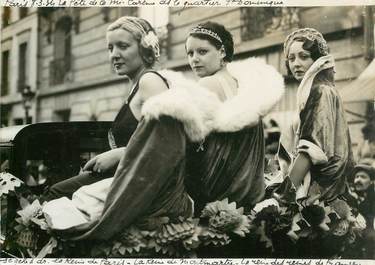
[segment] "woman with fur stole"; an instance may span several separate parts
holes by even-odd
[[[175,89],[177,85],[166,79],[173,79],[174,73],[159,73],[152,69],[159,54],[158,40],[153,29],[146,20],[135,17],[121,17],[107,28],[107,41],[110,60],[119,76],[126,75],[134,84],[125,103],[116,118],[109,135],[111,150],[92,159],[84,166],[85,173],[57,184],[50,188],[49,201],[43,208],[47,221],[53,230],[63,230],[63,237],[78,240],[89,240],[102,241],[112,239],[122,233],[132,225],[136,225],[140,229],[155,230],[165,222],[179,222],[180,218],[184,219],[192,216],[193,209],[192,202],[184,188],[186,135],[183,126],[184,119],[179,119],[168,113],[156,114],[156,96]],[[83,220],[78,213],[76,223],[72,219],[72,212],[83,213]],[[198,132],[194,137],[198,138],[202,137]],[[64,195],[72,199],[62,199]],[[73,207],[67,208],[68,203]]]
[[[211,133],[198,145],[192,147],[189,153],[187,185],[189,194],[193,197],[197,216],[207,203],[227,198],[229,202],[236,202],[237,206],[243,207],[248,214],[253,206],[263,198],[265,190],[264,173],[265,144],[262,119],[278,101],[282,97],[284,85],[282,77],[276,70],[259,59],[249,59],[232,63],[234,48],[232,36],[222,25],[212,22],[206,22],[195,27],[191,30],[186,42],[186,50],[190,66],[195,74],[199,77],[199,85],[212,92],[220,99],[220,103],[214,114],[214,119],[211,125]]]
[[[185,164],[196,165],[191,159],[195,160],[202,154],[194,152],[198,147],[202,147],[208,152],[203,152],[202,166],[207,170],[212,168],[213,177],[217,177],[225,185],[215,185],[214,197],[209,200],[196,197],[198,205],[226,197],[242,206],[249,207],[261,199],[264,193],[263,167],[264,155],[264,142],[261,116],[267,113],[282,95],[283,81],[281,76],[271,67],[258,60],[251,60],[231,66],[237,94],[230,99],[222,98],[219,93],[203,82],[199,84],[188,80],[181,74],[169,71],[160,71],[156,74],[163,77],[169,89],[148,98],[142,104],[138,124],[120,160],[113,178],[109,178],[82,188],[73,197],[79,210],[86,213],[93,212],[88,224],[76,227],[71,230],[70,238],[76,240],[93,240],[101,242],[115,239],[122,235],[128,235],[140,239],[136,248],[148,250],[155,247],[157,240],[150,245],[145,243],[148,236],[158,234],[162,227],[171,223],[167,231],[172,239],[182,231],[170,231],[176,224],[183,223],[193,214],[192,203],[185,190],[184,182],[190,168]],[[269,81],[261,83],[263,89],[267,91],[267,96],[259,93],[257,80],[260,76]],[[240,68],[243,73],[243,67],[247,67],[251,73],[247,79],[235,74]],[[222,171],[212,162],[225,159]],[[226,63],[222,62],[214,71],[224,70]],[[233,40],[232,51],[227,50],[229,59],[233,54]],[[125,236],[125,245],[131,240]],[[216,152],[218,143],[222,151]],[[222,61],[218,55],[217,60]]]

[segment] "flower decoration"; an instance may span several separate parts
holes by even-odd
[[[8,194],[10,190],[11,191],[14,191],[16,187],[20,187],[23,182],[19,179],[11,174],[9,173],[3,172],[1,173],[0,174],[0,196],[2,196],[4,194]]]
[[[329,215],[333,213],[331,207],[327,206],[322,202],[319,201],[319,195],[314,195],[307,198],[302,202],[302,206],[299,208],[299,212],[293,217],[293,223],[291,229],[288,234],[291,237],[296,240],[301,237],[314,237],[313,234],[319,233],[323,233],[323,231],[329,231],[330,229],[328,225],[331,221]]]
[[[203,227],[200,233],[199,237],[201,240],[203,245],[209,245],[211,244],[217,246],[223,246],[229,244],[231,241],[230,236],[225,233],[218,231],[211,227]]]
[[[226,233],[233,233],[238,235],[244,237],[246,233],[249,233],[250,225],[250,221],[247,216],[244,215],[244,211],[243,207],[239,208],[236,208],[236,202],[229,203],[227,197],[221,201],[217,201],[210,203],[206,205],[202,212],[201,217],[207,217],[209,221],[209,227],[221,232]]]
[[[94,246],[90,251],[90,255],[94,257],[136,257],[140,255],[144,255],[145,252],[147,252],[148,244],[148,237],[149,233],[146,233],[135,226],[131,226],[114,239],[108,242],[102,242]]]
[[[42,207],[38,199],[34,201],[30,204],[25,200],[24,201],[25,205],[21,208],[24,208],[16,213],[21,216],[19,217],[21,218],[16,219],[19,223],[25,226],[29,226],[31,221],[35,221],[36,220],[43,215],[42,211]],[[22,202],[21,205],[22,206]]]
[[[149,31],[146,35],[143,36],[142,40],[142,44],[144,47],[148,47],[152,49],[156,58],[160,57],[160,50],[158,37],[156,35],[153,31]]]
[[[141,248],[145,248],[147,246],[147,242],[145,238],[139,229],[134,226],[132,226],[120,235],[119,241],[115,242],[111,251],[113,253],[117,252],[121,254],[123,256],[127,253],[131,254],[134,252],[140,252]]]
[[[355,219],[354,223],[353,228],[359,230],[364,230],[366,227],[366,221],[364,217],[360,214],[359,213]]]
[[[349,206],[346,202],[340,199],[337,199],[331,203],[330,204],[330,205],[332,208],[337,214],[341,219],[345,219],[351,221],[349,222],[354,222],[355,220],[355,219],[351,212],[351,208]]]
[[[321,225],[326,219],[326,215],[323,207],[322,207],[318,205],[310,205],[305,207],[304,207],[301,212],[302,216],[308,223],[310,225],[315,227]]]
[[[264,227],[265,233],[269,236],[276,231],[283,230],[290,227],[292,222],[292,211],[286,207],[280,206],[278,201],[274,198],[270,198],[260,202],[251,210],[250,219],[252,222],[253,226],[260,225],[263,223]]]
[[[198,248],[201,242],[199,238],[200,232],[201,232],[201,228],[197,226],[196,226],[192,235],[191,236],[184,239],[183,239],[182,243],[185,249],[189,250],[188,251]]]
[[[274,206],[273,207],[278,213],[280,209],[280,208],[279,204],[277,200],[273,198],[269,198],[271,199],[267,199],[256,204],[254,208],[253,208],[251,212],[252,212],[252,216],[254,216],[258,213],[262,211],[263,209]]]
[[[156,251],[171,256],[180,256],[184,253],[189,252],[198,247],[200,243],[200,241],[198,237],[200,233],[200,228],[198,227],[199,219],[195,219],[191,218],[186,219],[179,216],[177,222],[172,222],[165,224],[157,231],[153,237],[153,241],[151,245]]]
[[[164,224],[160,230],[155,236],[156,243],[160,245],[170,244],[168,243],[180,241],[184,239],[189,238],[195,233],[197,225],[199,220],[190,218],[186,220],[181,220],[182,218],[179,220],[182,222],[176,223],[172,223]]]

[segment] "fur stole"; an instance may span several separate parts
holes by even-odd
[[[242,61],[238,61],[228,64],[227,69],[238,82],[238,94],[234,97],[222,103],[215,116],[215,130],[222,132],[233,132],[241,130],[245,127],[254,125],[258,123],[260,119],[270,112],[270,111],[280,99],[284,92],[284,81],[282,75],[273,67],[266,64],[263,60],[255,58],[250,58]]]
[[[201,141],[210,133],[214,131],[221,132],[235,132],[249,126],[253,126],[258,123],[260,118],[267,114],[283,95],[284,89],[284,84],[282,76],[273,67],[268,65],[263,60],[251,58],[241,61],[239,61],[228,64],[228,70],[238,82],[239,88],[236,96],[222,103],[217,96],[212,92],[199,85],[196,81],[188,79],[181,73],[166,70],[160,71],[160,74],[165,77],[169,84],[170,89],[163,93],[155,96],[146,101],[142,108],[142,114],[145,119],[158,119],[160,116],[165,115],[175,118],[183,123],[185,131],[190,139],[195,142]]]
[[[184,77],[182,73],[166,70],[158,72],[167,80],[170,89],[158,95],[152,97],[145,102],[142,108],[142,114],[146,120],[153,119],[158,119],[159,117],[164,115],[173,117],[183,123],[185,131],[189,138],[194,142],[202,141],[214,128],[214,116],[217,109],[221,104],[219,99],[215,94],[200,86],[194,80],[190,80]]]

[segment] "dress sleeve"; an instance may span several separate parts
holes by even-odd
[[[328,161],[328,159],[334,155],[335,134],[336,126],[336,97],[332,90],[332,87],[322,85],[312,89],[305,107],[300,114],[300,135],[298,145],[297,147],[299,152],[303,152],[308,154],[313,164],[322,164]]]
[[[141,121],[129,142],[125,154],[120,161],[106,201],[102,215],[98,223],[90,230],[84,234],[73,239],[107,240],[131,225],[140,217],[144,217],[147,213],[153,202],[160,194],[161,190],[172,177],[177,167],[181,166],[184,160],[186,139],[181,123],[169,117],[161,117],[159,120]]]

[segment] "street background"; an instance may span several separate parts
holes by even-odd
[[[322,32],[327,40],[336,64],[336,85],[344,101],[354,151],[363,140],[362,129],[365,124],[373,122],[375,93],[374,32],[374,6],[366,6],[278,7],[270,8],[262,7],[190,8],[172,7],[136,7],[36,8],[19,8],[1,7],[1,75],[0,118],[2,127],[30,123],[53,121],[112,120],[129,92],[129,81],[125,78],[116,76],[109,63],[105,38],[107,25],[124,15],[140,16],[150,21],[157,30],[162,45],[162,56],[158,67],[181,71],[189,78],[194,78],[189,68],[184,47],[187,34],[191,28],[200,22],[211,20],[225,25],[232,33],[235,43],[235,61],[254,56],[263,58],[285,76],[286,91],[281,101],[265,119],[267,124],[271,118],[282,133],[286,133],[296,106],[295,96],[297,84],[286,71],[282,45],[285,38],[294,29],[302,27],[312,27]]]

